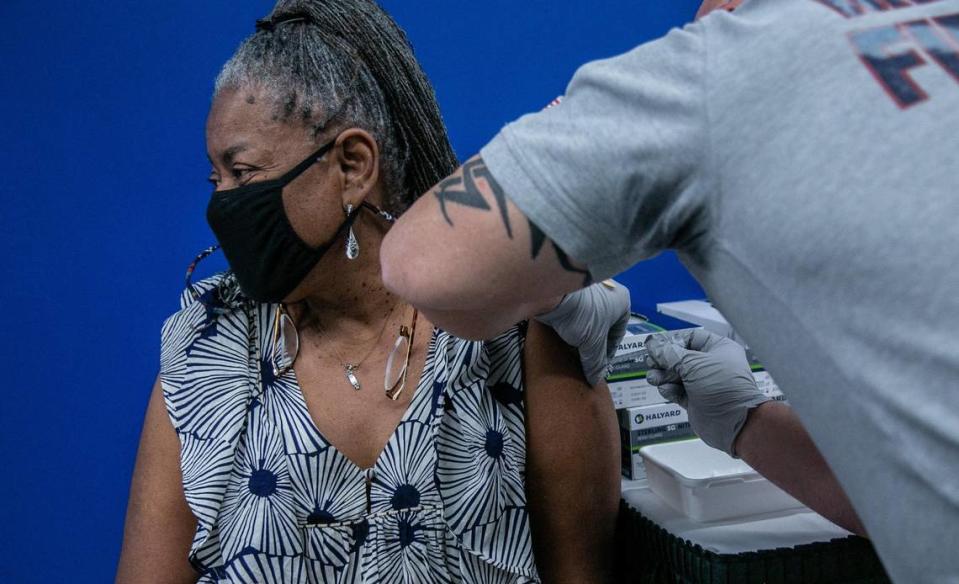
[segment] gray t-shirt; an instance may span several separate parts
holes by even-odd
[[[589,64],[578,70],[561,105],[510,123],[480,154],[516,205],[569,255],[587,264],[596,279],[607,277],[672,247],[773,373],[850,496],[892,577],[899,582],[959,583],[959,0],[749,0],[733,14],[719,12],[619,57]]]

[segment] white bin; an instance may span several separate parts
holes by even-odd
[[[734,459],[697,439],[692,440],[647,446],[641,449],[651,490],[675,508],[695,521],[706,522],[733,519],[758,514],[784,511],[804,507],[801,503],[764,478],[743,461]]]

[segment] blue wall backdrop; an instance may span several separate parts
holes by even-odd
[[[164,317],[175,309],[184,269],[194,254],[213,240],[203,218],[208,194],[203,128],[212,82],[219,67],[271,6],[269,0],[57,1],[3,0],[0,4],[3,33],[0,37],[0,202],[0,266],[3,315],[0,336],[3,372],[0,410],[0,583],[111,582],[120,544],[127,491],[146,399],[158,368],[158,331]],[[384,5],[406,29],[434,83],[459,157],[469,157],[506,122],[544,105],[560,93],[579,63],[624,51],[692,18],[698,0],[577,2],[532,0],[385,0]],[[652,313],[656,302],[702,296],[702,290],[668,254],[633,270],[621,278],[632,287],[635,308]]]

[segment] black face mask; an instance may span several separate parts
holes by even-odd
[[[334,139],[279,178],[249,184],[236,188],[213,193],[207,209],[207,220],[218,240],[244,294],[257,302],[280,303],[299,285],[341,234],[351,226],[357,217],[358,209],[349,215],[330,240],[317,248],[312,248],[296,234],[284,209],[282,194],[283,188],[298,177],[336,145]],[[365,203],[360,208],[369,207],[379,213],[373,206]]]

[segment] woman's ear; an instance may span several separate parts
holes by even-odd
[[[341,133],[337,139],[336,160],[343,177],[342,203],[344,207],[350,205],[354,208],[358,208],[374,189],[379,181],[379,149],[375,138],[367,131],[357,128],[351,128]]]

